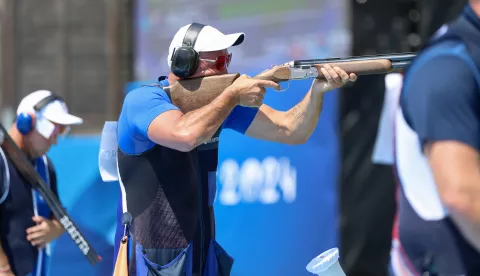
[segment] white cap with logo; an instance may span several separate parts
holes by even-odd
[[[53,94],[51,91],[45,90],[39,90],[31,93],[22,99],[17,109],[17,117],[22,113],[30,113],[35,114],[36,120],[36,124],[35,128],[44,136],[48,138],[51,134],[54,128],[53,123],[66,126],[82,124],[84,119],[70,114],[67,105],[62,101],[57,99],[47,104],[40,111],[36,111],[34,107],[41,101],[47,97]]]
[[[245,38],[245,34],[243,33],[224,34],[217,29],[211,26],[207,25],[202,28],[202,29],[198,35],[194,46],[194,50],[198,52],[203,52],[216,51],[223,50],[235,46],[239,45],[243,42]],[[171,59],[175,49],[181,47],[186,33],[191,24],[189,24],[180,28],[174,36],[170,45],[169,49],[168,62],[168,66],[171,67]]]

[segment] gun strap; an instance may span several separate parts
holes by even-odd
[[[128,259],[129,261],[128,253],[129,241],[129,237],[127,236],[123,236],[120,242],[119,250],[118,251],[114,268],[114,274],[112,275],[119,276],[128,276],[129,268]]]

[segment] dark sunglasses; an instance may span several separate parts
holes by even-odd
[[[223,56],[219,56],[215,58],[217,59],[199,59],[209,62],[214,62],[217,70],[221,70],[228,67],[232,59],[232,53],[228,53],[230,54]]]

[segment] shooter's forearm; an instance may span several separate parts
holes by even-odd
[[[286,112],[284,121],[287,129],[290,136],[289,140],[293,141],[294,144],[305,143],[309,138],[313,132],[317,124],[322,110],[323,102],[323,93],[312,93],[311,88],[306,96],[295,106]]]

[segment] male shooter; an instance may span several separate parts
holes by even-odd
[[[130,264],[130,275],[146,275],[146,271],[161,271],[167,275],[229,275],[234,261],[215,240],[215,228],[213,206],[216,184],[209,180],[209,175],[217,170],[217,145],[204,144],[217,134],[219,130],[228,128],[249,136],[264,140],[294,145],[305,143],[316,127],[322,108],[324,93],[341,87],[348,82],[356,81],[357,76],[327,65],[321,69],[325,79],[315,79],[306,95],[297,105],[285,112],[276,110],[262,103],[267,88],[280,89],[279,85],[273,81],[253,79],[243,74],[210,103],[198,109],[184,113],[173,103],[164,88],[182,79],[226,74],[233,55],[227,51],[230,47],[239,45],[244,41],[245,33],[225,34],[213,27],[194,23],[181,27],[170,44],[168,62],[171,72],[167,77],[160,77],[159,82],[136,89],[127,94],[118,122],[118,161],[119,179],[125,190],[122,200],[125,204],[124,212],[128,211],[133,217],[133,235],[136,245]]]

